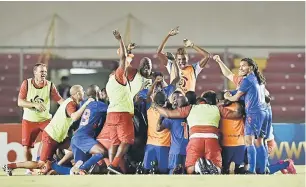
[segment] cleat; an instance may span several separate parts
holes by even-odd
[[[119,169],[114,167],[111,165],[110,164],[107,168],[107,169],[109,172],[109,174],[116,174],[120,175],[123,173],[119,172]]]
[[[229,174],[235,174],[235,164],[236,163],[232,162],[230,164],[229,170]]]
[[[291,159],[286,159],[285,161],[289,162],[289,166],[286,168],[288,173],[291,174],[297,174],[296,171],[294,164],[294,161]]]
[[[9,168],[8,165],[3,165],[2,170],[3,168],[3,170],[7,175],[8,176],[12,176],[12,170],[14,169]]]
[[[78,175],[80,171],[79,167],[80,169],[80,166],[84,163],[82,162],[84,161],[80,160],[76,162],[74,166],[70,169],[70,175]]]

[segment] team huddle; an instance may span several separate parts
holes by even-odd
[[[142,58],[138,69],[132,67],[134,56],[132,50],[137,46],[133,42],[126,47],[118,30],[113,31],[113,35],[118,42],[120,47],[117,53],[120,59],[118,65],[110,75],[105,89],[101,89],[96,85],[91,85],[84,91],[82,85],[73,85],[70,90],[70,97],[65,100],[61,98],[52,82],[46,80],[47,68],[45,64],[38,63],[33,67],[34,78],[28,79],[22,83],[18,100],[18,106],[23,107],[24,111],[22,123],[22,140],[26,161],[4,165],[3,169],[9,177],[15,168],[26,168],[29,175],[37,169],[39,174],[48,175],[131,174],[270,174],[280,171],[285,174],[297,174],[292,159],[282,160],[274,164],[267,163],[269,155],[275,146],[272,124],[272,111],[270,103],[271,98],[269,93],[265,87],[266,83],[264,76],[259,71],[256,62],[249,58],[241,59],[238,75],[233,74],[217,55],[213,55],[187,39],[183,41],[184,47],[177,49],[176,54],[164,53],[164,48],[168,39],[178,34],[178,26],[170,31],[157,50],[158,60],[166,67],[170,77],[170,85],[164,81],[164,75],[160,72],[153,72],[151,60],[146,57]],[[211,58],[219,65],[223,75],[236,85],[236,90],[226,90],[218,92],[208,90],[197,96],[195,92],[197,77]],[[188,55],[185,48],[191,48],[198,52],[202,57],[201,61],[188,65]],[[31,150],[40,131],[42,138],[37,161],[32,161]],[[60,106],[53,117],[50,113],[50,105],[51,99],[57,102]]]

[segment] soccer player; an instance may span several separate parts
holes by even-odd
[[[259,72],[257,64],[253,60],[249,58],[245,58],[240,61],[239,76],[244,77],[241,82],[238,91],[235,95],[231,95],[228,91],[225,95],[225,99],[232,101],[238,101],[241,96],[245,95],[245,109],[246,113],[245,130],[245,141],[247,149],[248,160],[249,166],[248,174],[255,174],[256,166],[256,157],[260,160],[259,173],[265,173],[266,164],[267,158],[267,153],[264,145],[262,136],[266,133],[262,128],[264,123],[267,118],[266,106],[265,99],[265,79],[263,75]],[[216,60],[220,66],[223,73],[227,72],[226,77],[234,82],[234,75],[230,72],[224,71],[229,68],[227,68],[220,59],[219,55],[215,55],[213,60]],[[256,149],[254,143],[255,141],[255,135],[257,138],[257,147]]]
[[[67,99],[62,103],[52,119],[48,125],[47,125],[42,134],[42,146],[40,158],[39,162],[29,161],[17,163],[11,163],[3,166],[3,170],[10,176],[12,175],[12,170],[17,168],[38,169],[42,167],[47,161],[51,161],[54,153],[58,147],[65,146],[67,149],[66,144],[71,142],[67,138],[69,128],[73,122],[79,119],[83,113],[86,107],[94,99],[90,98],[83,105],[80,109],[76,109],[78,104],[84,99],[84,92],[82,86],[78,85],[71,86],[70,93],[71,97]],[[43,173],[46,174],[49,170],[44,170]]]
[[[245,174],[244,167],[245,146],[244,139],[244,109],[242,105],[238,102],[231,102],[224,99],[224,92],[220,92],[217,96],[219,103],[218,103],[221,116],[220,127],[221,138],[222,154],[222,169],[224,174],[229,174],[231,169],[235,169],[235,174]],[[231,161],[235,163],[235,168],[230,168]]]
[[[184,42],[184,47],[188,48],[190,47],[194,49],[204,57],[198,62],[191,65],[188,64],[188,55],[185,49],[183,48],[178,48],[175,57],[175,62],[179,65],[181,77],[180,82],[180,89],[185,93],[188,91],[195,91],[196,79],[199,74],[203,68],[204,68],[208,61],[210,57],[209,53],[203,49],[195,45],[194,43],[187,39],[186,39],[182,42]],[[167,56],[163,51],[164,48],[167,41],[171,36],[175,36],[179,33],[178,28],[180,27],[176,27],[170,31],[159,47],[157,51],[157,54],[160,61],[165,67],[166,65],[167,70],[170,75],[170,83],[175,77],[175,72],[173,72],[173,62],[167,58]]]
[[[74,135],[71,141],[72,150],[74,154],[74,159],[76,163],[79,162],[81,163],[76,164],[76,167],[72,167],[71,174],[86,174],[92,165],[96,164],[100,160],[106,155],[107,151],[104,147],[95,140],[95,138],[97,135],[97,129],[99,129],[99,126],[102,126],[104,121],[103,120],[104,115],[107,110],[107,105],[99,100],[100,99],[100,88],[96,85],[91,85],[87,90],[87,94],[88,98],[92,98],[95,100],[89,104],[86,108],[83,114],[81,119],[80,126]],[[86,162],[86,158],[88,154],[93,155]]]
[[[114,30],[113,33],[114,36],[118,41],[120,45],[120,61],[119,66],[116,70],[114,74],[110,75],[106,88],[108,95],[110,103],[107,112],[107,116],[106,121],[104,127],[101,132],[108,133],[111,140],[111,146],[109,152],[109,158],[111,163],[108,167],[109,171],[117,174],[121,174],[118,170],[118,166],[125,153],[128,151],[129,145],[134,144],[134,127],[132,119],[134,113],[134,109],[133,98],[130,85],[126,76],[127,69],[128,65],[127,59],[127,51],[121,36],[118,30]]]
[[[22,144],[24,148],[24,155],[26,161],[32,161],[32,157],[31,150],[34,146],[35,141],[40,132],[44,131],[43,130],[50,121],[52,117],[50,111],[51,99],[55,101],[60,104],[64,101],[58,92],[55,85],[51,81],[46,80],[47,74],[47,65],[40,63],[36,63],[33,68],[34,77],[23,81],[19,92],[18,101],[18,106],[23,108],[24,112],[22,122]],[[27,170],[27,174],[31,174],[31,170]]]
[[[202,157],[211,160],[213,164],[217,167],[218,172],[221,173],[222,161],[221,153],[221,149],[218,140],[218,138],[220,115],[218,107],[216,105],[216,94],[212,91],[208,91],[203,94],[203,100],[205,100],[205,104],[191,105],[173,110],[169,110],[161,107],[154,104],[154,106],[163,117],[172,118],[178,118],[182,119],[187,118],[187,123],[190,128],[189,135],[189,142],[187,146],[187,153],[185,166],[188,174],[193,174],[195,170],[195,164],[198,159]]]
[[[159,132],[163,131],[165,129],[169,129],[171,133],[171,144],[169,154],[169,162],[168,164],[169,174],[173,174],[174,169],[180,166],[184,166],[186,158],[186,149],[188,142],[189,137],[188,132],[188,128],[186,119],[165,119],[161,121],[159,122],[161,123],[157,123],[157,127],[156,131]],[[177,107],[179,108],[187,106],[188,104],[187,98],[184,96],[180,95],[176,100],[177,100]]]

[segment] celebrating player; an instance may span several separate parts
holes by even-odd
[[[189,137],[188,132],[188,128],[186,119],[165,119],[161,121],[159,122],[161,123],[157,123],[157,127],[156,131],[159,132],[163,131],[165,129],[169,129],[171,133],[171,144],[169,154],[169,161],[168,165],[169,173],[173,174],[174,169],[180,166],[184,166],[186,158],[186,149],[188,142]],[[188,104],[187,98],[184,96],[178,96],[176,100],[177,104],[177,107],[181,108],[187,106]]]
[[[189,58],[187,53],[185,49],[183,48],[178,48],[175,57],[175,62],[179,65],[181,77],[180,84],[180,89],[185,93],[188,91],[195,91],[195,89],[196,79],[198,75],[205,66],[210,58],[210,54],[208,52],[201,48],[197,46],[191,41],[187,39],[186,39],[182,42],[184,42],[184,47],[188,48],[190,47],[194,49],[204,57],[198,62],[191,65],[188,65],[188,60]],[[171,36],[175,36],[179,33],[178,28],[180,27],[176,27],[170,31],[159,47],[157,51],[157,54],[160,61],[165,67],[166,65],[167,70],[170,75],[170,82],[175,78],[175,74],[172,61],[168,59],[163,50],[167,41]]]
[[[50,121],[52,117],[50,113],[50,107],[51,99],[57,102],[60,104],[64,101],[58,92],[54,84],[46,79],[47,75],[47,69],[46,65],[41,63],[36,63],[33,68],[34,77],[23,81],[19,92],[18,101],[18,106],[23,108],[24,112],[23,114],[22,127],[22,144],[24,147],[24,154],[26,162],[32,160],[31,148],[33,148],[36,139],[39,133],[43,131],[43,130]],[[31,174],[31,171],[27,170],[27,174]]]
[[[188,174],[193,174],[195,170],[195,164],[198,159],[204,157],[207,159],[211,160],[213,164],[217,167],[218,173],[221,173],[222,162],[221,153],[221,149],[218,140],[218,131],[220,117],[219,110],[216,104],[216,94],[212,91],[208,91],[203,94],[203,98],[206,104],[191,105],[173,110],[169,110],[156,105],[153,105],[163,117],[172,118],[187,118],[187,122],[190,128],[189,134],[190,136],[189,142],[187,146],[187,153],[185,166]]]
[[[111,163],[108,167],[108,170],[112,172],[117,174],[121,174],[118,170],[118,166],[125,153],[128,151],[129,145],[134,143],[134,127],[132,119],[134,112],[133,96],[126,75],[128,64],[127,59],[127,51],[121,36],[118,30],[113,31],[114,36],[118,41],[120,45],[120,61],[119,66],[116,70],[114,74],[110,75],[106,88],[108,95],[110,103],[107,112],[107,116],[106,121],[101,133],[109,133],[111,141],[111,147],[109,151],[109,158]]]
[[[77,106],[84,98],[84,92],[82,86],[78,85],[71,86],[70,93],[71,97],[67,99],[62,103],[52,119],[48,125],[47,125],[42,134],[42,148],[39,162],[29,161],[18,163],[14,163],[8,164],[3,166],[3,170],[10,176],[12,175],[12,170],[17,168],[38,169],[42,167],[45,163],[45,162],[53,160],[53,155],[58,147],[63,146],[68,142],[69,143],[71,142],[67,139],[68,131],[73,121],[75,121],[79,119],[83,113],[86,107],[93,99],[90,97],[84,105],[81,108],[77,110]],[[47,168],[42,168],[44,175],[49,171],[44,169]]]
[[[86,174],[92,165],[96,164],[100,160],[106,155],[107,151],[104,147],[95,140],[95,136],[97,136],[96,129],[99,129],[99,126],[102,126],[104,122],[103,117],[107,109],[107,105],[99,100],[100,99],[100,88],[96,85],[91,85],[87,91],[87,96],[95,100],[89,104],[86,108],[82,116],[79,128],[74,135],[71,141],[71,144],[74,155],[74,159],[77,164],[71,170],[71,174]],[[91,154],[93,156],[88,160],[86,161],[87,154]]]

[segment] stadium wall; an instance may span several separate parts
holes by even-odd
[[[277,146],[271,156],[271,163],[274,163],[281,159],[292,158],[297,165],[305,165],[305,149],[306,151],[305,142],[305,124],[284,124],[276,123],[273,124],[274,128],[275,141],[277,142]],[[0,165],[8,162],[23,161],[23,151],[21,143],[21,124],[0,124]],[[37,152],[39,145],[39,141],[35,144],[35,148],[32,150],[33,158],[36,158]]]
[[[305,21],[305,2],[0,2],[0,23],[1,27],[0,36],[0,45],[43,45],[47,31],[54,13],[58,15],[55,26],[55,45],[95,45],[112,46],[116,44],[112,36],[111,30],[118,28],[123,32],[126,30],[127,16],[130,12],[133,16],[131,20],[131,38],[140,45],[158,45],[171,27],[179,25],[181,34],[174,39],[169,40],[168,45],[181,45],[184,38],[188,38],[201,45],[304,45]]]

